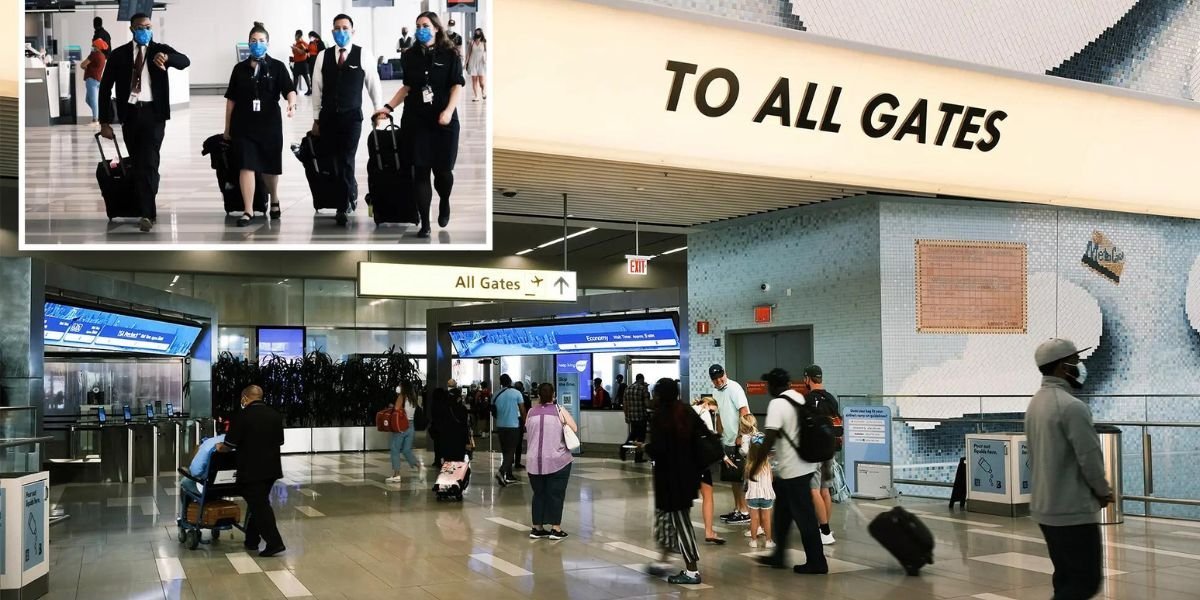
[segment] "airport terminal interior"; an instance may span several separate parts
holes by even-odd
[[[1198,599],[1200,582],[1200,235],[1191,148],[1200,125],[1200,4],[1153,0],[1018,0],[972,7],[928,0],[887,3],[780,0],[241,0],[154,2],[155,33],[192,55],[186,101],[167,127],[163,187],[179,194],[148,238],[163,244],[307,244],[307,249],[73,248],[64,245],[142,240],[135,223],[107,223],[91,177],[94,128],[84,122],[32,125],[15,107],[18,90],[57,79],[44,67],[0,76],[0,599],[127,600],[192,598],[480,599],[820,598],[854,600]],[[301,165],[285,157],[283,220],[240,229],[222,215],[200,141],[220,128],[222,88],[242,34],[257,19],[285,41],[294,29],[326,31],[334,13],[354,14],[358,41],[391,58],[399,28],[423,8],[458,18],[462,34],[486,22],[502,67],[486,102],[466,94],[454,220],[425,252],[387,246],[414,242],[415,227],[376,229],[364,209],[338,230],[329,214],[312,217]],[[712,489],[665,529],[659,509],[672,457],[639,460],[626,410],[639,404],[638,379],[698,405],[742,389],[758,431],[785,431],[779,395],[820,383],[837,398],[841,431],[806,429],[830,443],[828,533],[806,518],[829,573],[794,572],[816,558],[798,536],[758,535],[736,507],[731,478],[714,461]],[[533,522],[551,484],[536,479],[546,439],[523,438],[512,478],[502,471],[504,439],[484,408],[510,378],[528,394],[551,383],[562,419],[577,423],[578,449],[565,435],[557,460],[571,456],[560,524]],[[246,545],[249,506],[235,475],[249,451],[211,452],[218,437],[252,421],[253,385],[282,422],[281,477],[262,488],[286,548]],[[59,36],[55,65],[70,63],[69,45],[86,43],[96,13],[116,39],[128,35],[115,15],[127,1],[83,1],[74,11],[27,0],[26,39]],[[775,490],[803,505],[810,492],[778,485],[792,464],[783,438],[774,447]],[[442,428],[472,441],[469,456],[438,465]],[[407,389],[420,401],[411,418],[385,408]],[[299,138],[312,118],[306,98],[286,138]],[[1038,508],[1070,498],[1069,524]],[[203,491],[192,488],[195,456],[208,457]],[[18,180],[16,132],[25,127],[24,180]],[[1081,458],[1045,466],[1069,440]],[[1047,397],[1069,408],[1046,428]],[[416,466],[389,449],[411,438]],[[673,546],[663,569],[663,530]]]

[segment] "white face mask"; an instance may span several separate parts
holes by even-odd
[[[1085,383],[1088,374],[1086,366],[1084,363],[1080,362],[1075,365],[1078,371],[1078,376],[1075,378],[1077,383],[1081,385]]]

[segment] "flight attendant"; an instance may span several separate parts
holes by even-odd
[[[280,219],[281,213],[277,192],[279,175],[282,171],[282,157],[283,147],[282,120],[278,103],[281,98],[286,100],[288,118],[294,116],[297,105],[296,92],[286,64],[267,55],[269,35],[261,23],[256,22],[249,35],[250,57],[234,66],[225,96],[227,100],[224,137],[232,142],[233,155],[240,164],[239,178],[244,204],[244,214],[236,221],[239,227],[249,225],[253,218],[253,200],[255,193],[256,173],[261,173],[270,198],[270,219]]]
[[[453,173],[458,153],[460,125],[456,109],[465,83],[462,60],[459,50],[443,28],[437,13],[425,12],[418,16],[416,23],[417,44],[402,56],[404,84],[387,105],[375,114],[375,119],[387,118],[400,104],[406,104],[401,119],[402,134],[408,159],[414,166],[414,189],[422,221],[419,237],[428,237],[430,233],[430,209],[433,191],[437,191],[440,200],[438,223],[443,229],[448,225],[450,216],[450,198],[454,181]]]

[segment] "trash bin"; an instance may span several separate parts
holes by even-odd
[[[1119,524],[1123,523],[1124,518],[1122,506],[1123,501],[1121,453],[1122,449],[1122,432],[1118,427],[1109,425],[1096,425],[1095,429],[1100,439],[1104,465],[1105,475],[1113,490],[1114,502],[1100,510],[1100,524],[1105,525]]]

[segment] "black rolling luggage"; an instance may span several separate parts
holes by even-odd
[[[412,189],[413,177],[412,167],[402,158],[400,129],[389,119],[389,125],[382,129],[373,129],[368,138],[368,193],[365,201],[371,206],[376,224],[394,223],[417,224],[420,220]]]
[[[309,132],[299,144],[292,146],[293,153],[304,166],[312,195],[314,209],[318,211],[323,209],[342,210],[351,210],[353,206],[347,206],[347,196],[346,185],[341,175],[341,169],[333,157],[323,151],[321,139]]]
[[[141,217],[141,210],[134,197],[133,188],[133,180],[131,174],[131,159],[122,156],[119,143],[114,140],[114,145],[116,149],[117,159],[110,162],[105,155],[101,140],[101,136],[98,132],[95,137],[101,156],[101,160],[97,165],[96,176],[105,205],[107,217],[110,221],[116,218],[136,218]]]
[[[222,194],[225,213],[244,212],[244,205],[241,193],[239,174],[240,170],[236,166],[231,145],[219,134],[206,139],[202,147],[202,156],[210,156],[211,165],[216,173],[217,181]],[[253,201],[253,210],[257,213],[266,213],[268,206],[268,195],[264,180],[260,173],[255,173],[255,193]]]
[[[922,567],[933,562],[934,539],[928,528],[916,517],[901,507],[895,507],[890,511],[879,515],[871,521],[868,527],[869,534],[895,557],[901,564],[909,576],[917,576]]]

